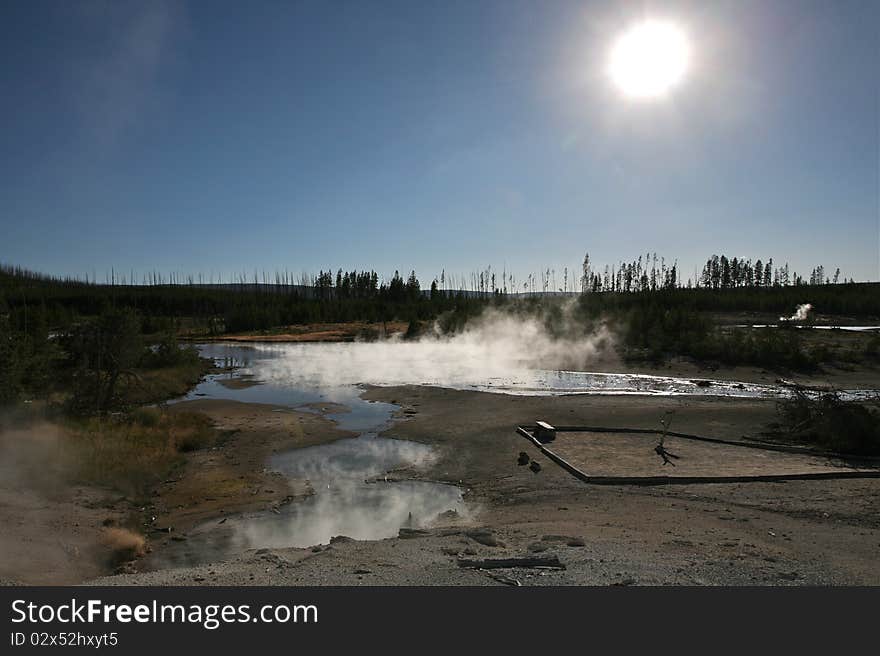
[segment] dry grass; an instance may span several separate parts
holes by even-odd
[[[126,406],[133,406],[162,401],[182,396],[190,390],[210,368],[212,364],[206,360],[200,360],[195,362],[168,367],[135,371],[136,377],[127,378],[120,382],[119,394]]]
[[[113,418],[89,418],[73,424],[71,443],[77,465],[76,477],[83,482],[113,488],[133,497],[141,496],[151,487],[164,478],[173,467],[182,461],[183,453],[206,447],[216,440],[216,432],[208,418],[198,413],[168,412],[153,408],[140,408],[127,417]]]
[[[146,542],[144,537],[128,529],[114,527],[104,529],[101,538],[101,545],[107,549],[107,557],[111,565],[115,566],[134,559],[144,555]]]

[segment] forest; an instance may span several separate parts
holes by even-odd
[[[112,275],[109,282],[52,277],[8,265],[0,267],[0,403],[46,396],[60,384],[78,391],[69,402],[80,408],[102,412],[120,403],[119,392],[136,369],[159,369],[198,361],[193,349],[178,349],[177,337],[213,337],[242,332],[266,332],[289,326],[323,323],[404,321],[410,326],[407,337],[415,336],[431,321],[442,334],[458,331],[488,306],[544,317],[550,334],[560,330],[559,314],[564,305],[585,335],[600,322],[608,323],[618,332],[623,357],[661,362],[673,356],[730,364],[751,364],[795,371],[814,370],[828,354],[806,346],[802,331],[720,329],[716,316],[726,313],[748,313],[763,318],[758,323],[770,323],[808,301],[822,314],[875,320],[880,314],[880,284],[844,282],[838,272],[827,278],[822,267],[814,268],[808,280],[789,273],[788,264],[712,255],[698,279],[682,283],[676,264],[651,255],[594,272],[587,254],[580,272],[580,286],[575,292],[574,275],[564,268],[562,289],[554,291],[556,271],[547,268],[540,276],[529,275],[522,291],[511,291],[519,284],[505,271],[498,277],[490,268],[457,278],[443,272],[424,289],[414,270],[406,278],[397,273],[385,281],[374,271],[323,271],[296,281],[286,273],[224,283],[152,274],[141,285]],[[876,337],[862,350],[836,354],[849,360],[877,359]]]

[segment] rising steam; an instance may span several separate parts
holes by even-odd
[[[544,319],[536,317],[523,317],[497,310],[491,310],[468,323],[463,331],[452,336],[444,336],[435,331],[414,341],[395,338],[377,342],[363,343],[259,345],[258,351],[274,351],[267,359],[254,363],[253,374],[264,382],[289,386],[295,383],[323,389],[363,383],[381,385],[427,385],[459,387],[476,380],[506,380],[534,370],[585,370],[599,362],[615,357],[612,334],[604,324],[588,335],[578,334],[576,321],[566,309],[553,322],[553,333],[570,336],[557,337],[550,334]]]
[[[793,321],[801,322],[806,320],[813,308],[812,304],[807,303],[798,305],[794,314],[789,317],[780,317],[779,320],[784,322]]]

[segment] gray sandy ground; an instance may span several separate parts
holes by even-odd
[[[876,479],[662,486],[652,488],[587,486],[555,466],[512,430],[514,425],[540,418],[559,424],[585,424],[656,428],[667,410],[674,410],[673,430],[734,439],[753,434],[775,417],[772,401],[709,399],[689,400],[649,397],[572,397],[532,398],[415,387],[369,389],[367,398],[400,403],[403,417],[385,435],[433,444],[441,456],[429,470],[395,472],[395,476],[455,482],[463,487],[474,516],[466,525],[436,525],[415,537],[362,542],[342,540],[314,549],[252,550],[222,562],[199,566],[119,575],[97,579],[94,583],[128,585],[505,585],[586,584],[607,585],[727,585],[880,584],[880,482]],[[459,559],[556,556],[566,569],[515,568],[476,570],[459,567]],[[524,451],[543,465],[538,474],[516,464],[519,451]]]

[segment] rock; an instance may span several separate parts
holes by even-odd
[[[330,544],[346,543],[356,541],[349,536],[339,535],[338,536],[334,536],[330,538]]]
[[[529,469],[535,473],[538,473],[542,468],[540,464],[536,461],[532,460],[530,464],[529,465]]]
[[[353,574],[359,575],[368,574],[372,574],[372,571],[368,569],[356,569]]]
[[[467,537],[485,546],[496,547],[505,547],[504,543],[497,539],[491,531],[487,529],[477,529],[466,532]]]
[[[529,455],[525,452],[520,452],[518,458],[517,463],[519,466],[523,466],[529,464],[530,460]]]
[[[573,538],[566,541],[566,545],[570,547],[585,547],[586,545],[585,541],[580,538]]]
[[[461,568],[480,569],[517,568],[532,568],[565,569],[565,565],[560,562],[557,556],[539,556],[504,558],[475,560],[459,559],[458,564]]]
[[[500,583],[507,585],[519,587],[521,584],[519,580],[512,577],[510,577],[494,572],[487,572],[487,575],[494,580]]]
[[[549,548],[547,543],[541,542],[535,542],[527,546],[529,551],[535,553],[539,553],[545,551]]]
[[[403,527],[399,529],[398,537],[402,539],[409,539],[423,537],[430,535],[430,532],[422,529],[416,529]]]
[[[547,534],[542,536],[541,540],[547,542],[565,542],[572,538],[568,536],[551,534]]]

